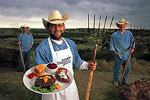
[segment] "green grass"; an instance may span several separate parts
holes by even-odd
[[[29,90],[23,85],[22,78],[24,73],[22,72],[16,72],[16,69],[8,68],[0,68],[0,91],[1,89],[0,96],[1,100],[39,100],[41,99],[41,95],[34,93]],[[90,96],[90,100],[122,100],[122,99],[119,94],[120,89],[124,87],[116,88],[114,87],[112,83],[113,83],[112,76],[113,78],[112,72],[108,72],[104,71],[100,72],[101,71],[95,71],[93,75],[93,79],[91,89]],[[88,81],[89,75],[89,71],[79,71],[75,69],[75,78],[81,100],[84,100],[85,98]],[[131,73],[129,76],[128,81],[128,83],[134,82],[134,81],[144,77],[149,77],[148,75],[136,74]]]
[[[104,72],[95,71],[93,77],[92,88],[91,86],[90,100],[122,100],[122,99],[119,94],[120,89],[125,88],[123,87],[115,88],[113,85],[113,76],[112,72],[108,72],[102,71]],[[80,97],[81,100],[84,100],[86,92],[87,85],[88,83],[89,71],[79,71],[81,72],[75,71],[75,77],[79,91]],[[134,81],[144,77],[150,77],[147,75],[135,74],[131,73],[133,74],[130,74],[128,79],[128,83],[130,83],[134,82]]]
[[[122,99],[119,95],[120,88],[121,89],[125,87],[114,88],[113,84],[113,76],[112,72],[113,68],[113,61],[110,55],[111,55],[110,51],[106,50],[101,50],[100,45],[99,46],[96,59],[97,65],[97,69],[94,73],[92,85],[90,95],[90,100],[122,100]],[[23,84],[22,78],[24,73],[22,72],[16,72],[17,68],[12,66],[12,68],[4,68],[1,65],[0,70],[0,100],[41,100],[41,95],[32,92],[26,88]],[[82,38],[83,34],[79,33],[73,33],[68,32],[65,36],[71,38],[69,39],[73,39],[76,44],[79,51],[79,53],[82,59],[84,59],[88,61],[92,60],[93,56],[93,50],[95,43],[92,38],[85,38],[87,37]],[[128,78],[128,83],[131,83],[139,79],[144,77],[146,78],[150,76],[150,62],[133,58],[132,57],[131,66],[131,70],[130,74]],[[89,75],[89,71],[77,71],[75,68],[75,78],[81,100],[84,100],[85,98]],[[5,30],[5,31],[0,29],[0,36],[5,38],[0,38],[0,47],[19,50],[18,48],[17,41],[16,37],[13,34],[11,30]],[[40,30],[36,30],[35,28],[33,35],[35,35],[34,41],[35,45],[33,47],[31,54],[31,66],[33,66],[34,53],[35,49],[40,42],[45,39],[48,35],[44,33],[46,31]],[[142,49],[141,52],[138,52],[139,56],[143,51]],[[42,32],[38,34],[38,31]]]
[[[34,93],[28,90],[27,89],[23,84],[22,78],[24,73],[22,72],[16,72],[16,70],[15,69],[7,68],[0,68],[0,91],[1,89],[0,96],[1,100],[34,100],[32,99],[37,100],[39,100],[40,96],[40,95]]]

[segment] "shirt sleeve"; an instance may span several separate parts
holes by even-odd
[[[78,50],[74,42],[71,40],[66,39],[68,43],[70,46],[71,52],[72,50],[73,58],[73,67],[74,67],[79,70],[84,69],[86,69],[86,64],[82,62],[84,62],[85,61],[81,59],[79,54],[78,51]]]
[[[74,56],[73,54],[74,59],[73,63],[74,67],[78,69],[79,71],[82,64],[82,63],[85,61],[81,59],[78,52],[76,45],[74,48],[75,48],[74,51]]]
[[[131,45],[130,45],[132,48],[132,45],[134,49],[135,47],[135,40],[132,33],[130,32],[131,33],[130,38],[131,43],[130,41]]]
[[[110,39],[110,51],[115,51],[114,43],[113,34]]]
[[[34,61],[34,65],[42,64],[46,64],[45,56],[41,51],[37,50],[35,52]]]
[[[84,61],[81,66],[80,69],[81,70],[88,70],[88,63],[85,61]]]
[[[21,45],[21,32],[18,37],[18,43],[19,41]]]
[[[46,44],[42,43],[40,43],[40,45],[36,48],[34,58],[34,66],[40,64],[46,64],[52,62],[52,57],[51,53]]]
[[[31,33],[30,32],[31,36],[31,45],[35,44],[34,43],[33,37]]]

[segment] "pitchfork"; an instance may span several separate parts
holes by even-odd
[[[16,28],[17,27],[19,27],[17,23],[15,24],[10,24],[10,27],[13,28],[14,32],[18,34],[15,35],[17,35],[17,39],[19,43],[20,41],[19,40],[18,33],[16,32],[18,32]],[[26,72],[26,68],[24,63],[24,59],[23,58],[21,49],[20,44],[21,43],[18,44],[19,48],[20,54],[23,65],[24,69],[24,72]]]
[[[89,80],[88,83],[88,87],[87,88],[85,100],[89,100],[90,90],[92,82],[93,74],[94,71],[92,70],[90,70]],[[96,43],[94,50],[94,52],[93,63],[95,64],[96,55],[98,46]],[[94,18],[93,31],[93,37],[94,37],[95,23],[95,16],[94,14]],[[88,15],[88,34],[89,32],[89,13]]]

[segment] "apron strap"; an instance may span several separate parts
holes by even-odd
[[[52,55],[53,57],[52,58],[52,62],[54,62],[54,58],[56,55],[56,51],[55,53],[54,49],[52,45],[51,39],[52,38],[48,37],[48,41]]]
[[[54,57],[56,57],[56,52],[55,52],[53,47],[52,44],[50,36],[48,38],[49,45],[53,56],[53,58],[52,62],[54,62]],[[62,38],[66,44],[69,50],[71,51],[70,47],[66,40],[62,37]],[[72,55],[72,52],[71,53]],[[72,60],[73,60],[73,59],[72,58]]]

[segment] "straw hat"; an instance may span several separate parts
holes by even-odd
[[[24,27],[28,27],[28,30],[30,30],[30,27],[27,25],[25,24],[19,28],[23,29]]]
[[[63,23],[69,19],[69,15],[68,14],[64,14],[63,17],[58,10],[54,10],[49,14],[48,19],[49,20],[45,20],[43,17],[42,20],[44,25],[46,29],[48,29],[47,24],[49,23],[54,24],[58,24]]]
[[[128,25],[130,23],[123,18],[121,19],[120,20],[120,21],[116,23],[117,27],[119,24],[124,24]]]

